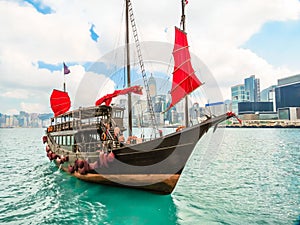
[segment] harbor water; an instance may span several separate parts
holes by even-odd
[[[0,166],[1,170],[0,183],[0,224],[131,224],[251,224],[299,224],[300,202],[300,129],[254,129],[220,128],[215,133],[210,132],[201,139],[188,163],[174,192],[170,195],[164,196],[137,190],[103,186],[84,182],[76,179],[61,171],[48,160],[41,138],[44,134],[44,129],[30,129],[0,129]]]

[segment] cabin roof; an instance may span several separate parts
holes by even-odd
[[[85,119],[85,118],[89,118],[101,116],[106,116],[111,113],[112,109],[112,107],[111,106],[101,105],[99,106],[83,107],[79,107],[79,108],[65,113],[56,117],[57,118],[71,117]]]

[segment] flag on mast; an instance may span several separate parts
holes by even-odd
[[[63,62],[64,71],[64,75],[69,74],[71,72],[65,63]]]

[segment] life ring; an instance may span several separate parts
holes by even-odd
[[[47,130],[48,132],[49,133],[53,131],[54,129],[54,127],[53,126],[49,126]]]
[[[104,141],[105,141],[107,137],[105,133],[103,132],[101,135],[101,140]]]
[[[176,130],[176,132],[178,132],[185,128],[185,126],[178,126]]]

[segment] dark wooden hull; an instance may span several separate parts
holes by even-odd
[[[137,188],[156,192],[164,194],[168,194],[172,192],[175,187],[180,175],[193,151],[195,146],[199,140],[210,128],[231,117],[226,114],[217,117],[208,119],[205,121],[192,127],[186,128],[180,131],[149,141],[137,144],[126,146],[113,150],[115,158],[112,162],[108,162],[89,172],[85,176],[77,172],[71,174],[82,180],[89,182],[98,183],[106,185],[123,186],[133,188]],[[99,159],[99,152],[85,152],[77,153],[69,152],[63,149],[55,147],[51,140],[50,134],[48,134],[48,144],[53,152],[59,155],[69,155],[69,161],[61,165],[62,170],[68,171],[68,165],[73,165],[77,158],[86,160],[90,162],[94,162]]]

